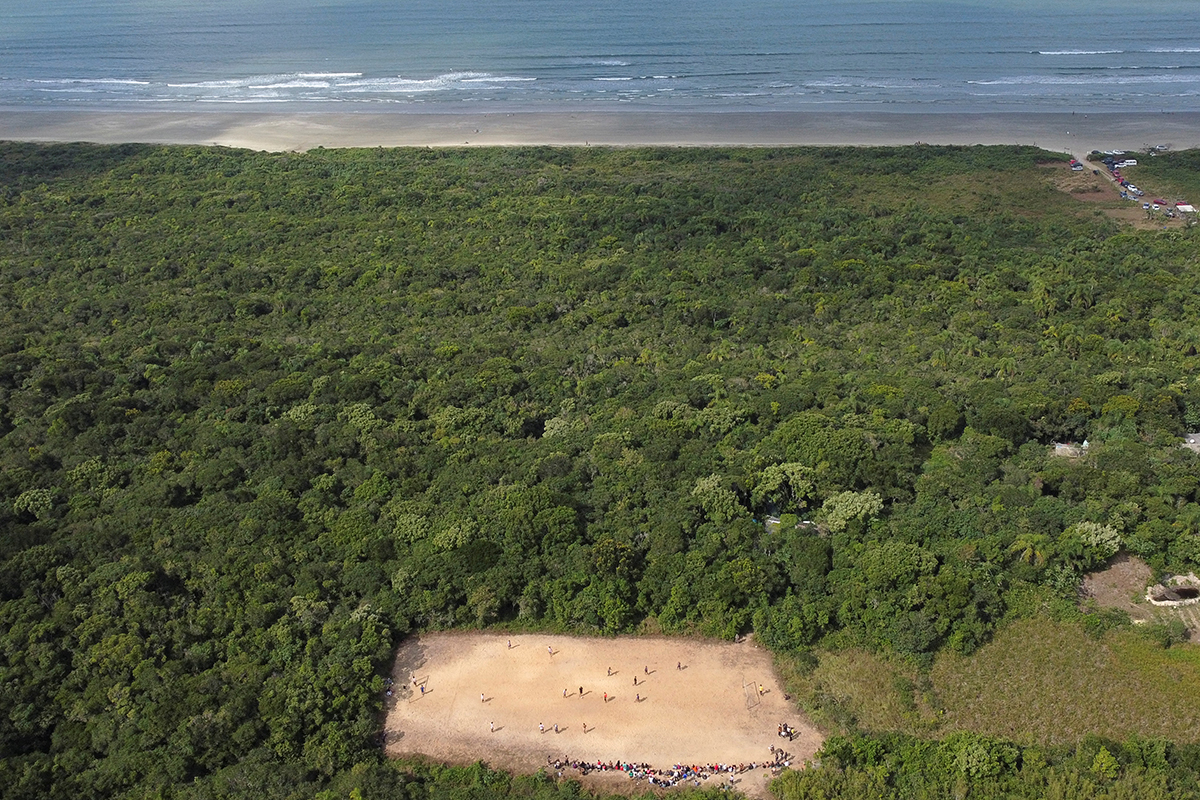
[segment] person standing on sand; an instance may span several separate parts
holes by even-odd
[[[481,703],[482,703],[486,702],[485,698],[485,694],[481,692]]]
[[[681,671],[682,670],[682,666],[681,662],[677,662],[677,671]]]
[[[607,670],[607,675],[611,677],[612,673],[611,667],[608,667]]]
[[[495,731],[495,727],[494,722],[490,722],[489,724],[490,728],[490,732],[494,733]]]
[[[607,692],[605,692],[603,698],[604,703],[607,703],[608,701],[608,697]]]
[[[559,732],[559,726],[556,722],[554,725],[554,731],[557,735]]]
[[[548,645],[548,652],[551,657],[554,655],[553,647]]]
[[[540,734],[544,734],[545,730],[544,725],[543,723],[539,723],[539,730]]]
[[[564,688],[563,693],[563,698],[565,699],[567,697],[568,691],[566,688]]]

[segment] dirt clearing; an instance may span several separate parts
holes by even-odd
[[[822,737],[785,697],[767,651],[750,643],[730,644],[687,639],[628,637],[607,639],[558,636],[439,633],[410,638],[398,652],[386,722],[388,754],[419,754],[450,762],[484,761],[497,766],[530,773],[548,765],[548,759],[646,763],[662,771],[679,764],[763,764],[774,760],[773,748],[785,750],[795,767],[815,754]],[[769,771],[759,768],[738,776],[737,789],[761,797]],[[643,791],[647,783],[630,781],[620,773],[598,773],[609,789],[615,779],[631,790]],[[779,724],[788,723],[796,732],[791,740],[778,736]],[[724,775],[700,784],[713,786],[728,780]]]

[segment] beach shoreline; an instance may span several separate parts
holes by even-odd
[[[531,111],[472,113],[277,111],[272,110],[134,111],[0,109],[0,140],[42,142],[142,143],[214,145],[270,151],[303,151],[319,147],[594,146],[775,146],[952,144],[956,145],[1025,144],[1079,156],[1097,148],[1134,150],[1165,144],[1176,150],[1200,146],[1200,112],[1170,112],[1157,114],[1005,112],[992,113],[851,111]]]

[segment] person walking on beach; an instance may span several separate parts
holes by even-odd
[[[677,662],[677,671],[681,671],[682,670],[682,666],[681,662]]]
[[[568,693],[568,691],[565,687],[563,690],[563,698],[566,698]]]
[[[557,735],[559,732],[559,726],[556,722],[554,725],[554,731]]]
[[[644,672],[647,676],[649,674],[648,667],[648,665],[647,665],[645,666],[644,667]]]
[[[635,702],[639,703],[641,702],[640,693],[636,693],[635,698]]]
[[[481,703],[482,703],[486,702],[485,698],[485,694],[481,692]]]
[[[758,694],[761,696],[765,694],[765,689],[763,685],[759,683],[758,690]]]
[[[543,723],[539,723],[539,730],[540,734],[544,734],[545,730],[544,725]]]
[[[579,689],[579,693],[580,697],[584,696],[584,691],[582,686],[580,686]]]
[[[608,697],[607,692],[605,692],[603,698],[604,703],[607,703],[608,701]]]
[[[551,657],[552,657],[554,653],[553,648],[552,646],[548,645],[548,652]]]
[[[507,649],[511,649],[512,647],[511,639],[507,640]]]
[[[638,680],[636,676],[636,674],[633,679],[633,685],[636,686],[638,685]]]
[[[424,684],[420,684],[420,690],[422,697],[426,692],[426,688]]]
[[[607,675],[611,677],[612,673],[611,667],[608,667],[607,671]]]
[[[490,728],[490,732],[494,733],[495,731],[495,727],[494,722],[490,722],[489,724]]]

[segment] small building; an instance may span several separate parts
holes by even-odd
[[[1089,443],[1086,439],[1083,443],[1065,442],[1057,442],[1053,444],[1052,456],[1063,458],[1080,458],[1087,453],[1089,447]]]

